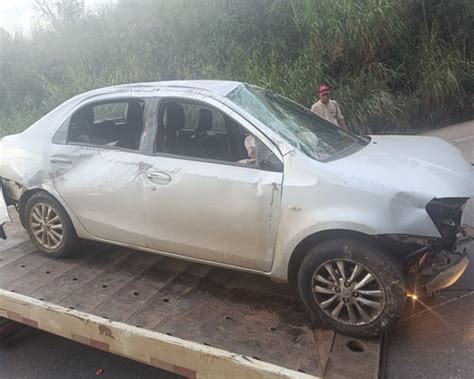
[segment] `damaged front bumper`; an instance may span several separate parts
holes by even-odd
[[[429,280],[421,283],[425,290],[429,294],[433,294],[442,289],[449,287],[455,283],[462,275],[466,269],[469,264],[470,260],[467,254],[460,254],[456,258],[454,262],[452,262],[443,268],[433,275],[428,275]]]
[[[6,201],[3,194],[2,184],[1,177],[0,180],[0,238],[5,239],[6,239],[6,234],[4,230],[3,225],[7,222],[11,222],[10,216],[9,215]]]
[[[470,263],[470,259],[467,250],[467,245],[474,240],[474,230],[471,226],[461,229],[452,252],[446,251],[433,251],[422,256],[418,264],[416,285],[417,289],[428,295],[432,295],[440,290],[451,286],[460,278]]]

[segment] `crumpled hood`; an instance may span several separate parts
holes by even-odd
[[[372,136],[372,141],[358,152],[328,163],[329,172],[335,173],[337,180],[350,181],[351,185],[364,187],[372,191],[376,190],[387,192],[387,196],[403,192],[416,194],[429,199],[433,198],[458,197],[474,197],[474,170],[472,165],[464,159],[463,155],[457,148],[442,140],[434,137],[404,136]]]

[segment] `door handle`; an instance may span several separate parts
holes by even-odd
[[[162,172],[151,172],[147,174],[148,179],[155,183],[155,184],[164,185],[165,185],[171,182],[171,176],[166,173]]]
[[[71,159],[64,156],[53,156],[50,158],[50,162],[53,164],[62,168],[69,168],[72,166],[73,162]]]

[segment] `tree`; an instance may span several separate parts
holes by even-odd
[[[85,16],[85,9],[84,0],[35,0],[35,5],[41,16],[43,18],[50,24],[55,31],[59,31],[65,27],[72,26]]]

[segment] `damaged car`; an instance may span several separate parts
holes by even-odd
[[[470,239],[463,227],[463,208],[474,192],[473,168],[456,148],[438,138],[411,136],[359,136],[340,129],[291,100],[266,90],[243,83],[226,81],[174,81],[123,85],[95,90],[72,98],[46,115],[22,133],[5,137],[0,142],[0,224],[10,221],[7,206],[15,208],[24,227],[38,250],[53,257],[65,257],[76,251],[82,240],[93,240],[207,264],[264,275],[276,281],[296,283],[302,300],[316,321],[343,333],[362,337],[380,334],[402,315],[407,294],[432,294],[453,284],[462,274],[469,263],[465,245]]]

